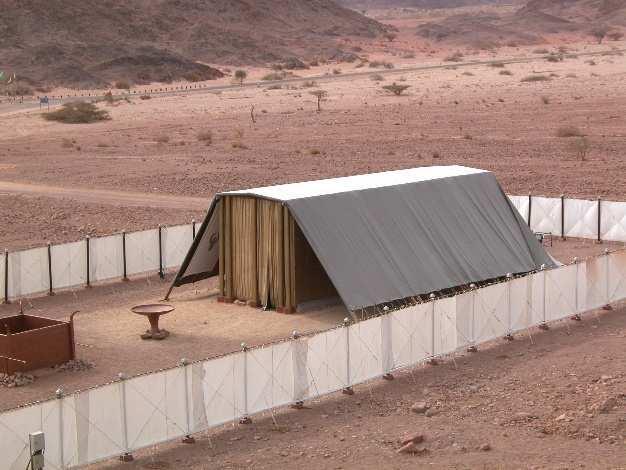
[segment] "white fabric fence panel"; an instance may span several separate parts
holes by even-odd
[[[130,233],[126,235],[126,246],[127,274],[131,275],[147,273],[158,271],[159,267],[159,244],[158,229]]]
[[[529,196],[508,196],[511,201],[518,211],[521,216],[524,220],[524,221],[528,222],[528,218]]]
[[[189,367],[189,396],[191,429],[195,432],[236,420],[246,414],[245,363],[245,353],[242,352],[199,363],[195,363]]]
[[[609,265],[608,270],[609,274],[608,279],[608,284],[609,302],[616,302],[622,299],[626,298],[626,251],[612,253],[607,256]]]
[[[598,236],[598,205],[597,201],[569,199],[564,200],[565,208],[565,218],[564,222],[565,236],[594,239]]]
[[[525,277],[516,278],[509,281],[510,315],[510,322],[509,326],[511,334],[528,328],[532,325],[532,308],[531,304],[532,294],[532,276],[523,276]]]
[[[127,424],[128,448],[134,450],[189,434],[189,428],[187,419],[185,367],[178,368],[138,377],[125,381],[126,420]]]
[[[609,264],[609,256],[605,255],[589,259],[586,263],[586,310],[589,310],[601,307],[608,303],[609,285],[608,286]]]
[[[80,286],[86,284],[87,278],[87,264],[86,241],[80,241],[61,245],[54,245],[51,247],[52,273],[52,281],[53,289],[60,289]]]
[[[456,313],[456,298],[452,297],[437,300],[433,302],[434,310],[434,349],[435,355],[442,355],[454,352],[457,348]]]
[[[310,397],[322,396],[349,386],[350,382],[348,375],[348,328],[339,328],[311,336],[307,341],[307,357],[308,391]]]
[[[577,313],[577,265],[569,265],[546,271],[545,291],[546,321],[554,321]]]
[[[112,236],[102,237],[90,239],[90,281],[101,281],[123,277],[123,248],[122,235],[114,235]]]
[[[359,322],[348,327],[349,335],[350,385],[365,381],[372,378],[380,376],[383,372],[382,363],[381,317],[377,317],[365,321]]]
[[[556,235],[561,233],[561,200],[556,198],[532,197],[531,222],[530,226],[533,231],[551,233]]]
[[[35,405],[6,412],[0,415],[0,461],[0,467],[9,470],[22,470],[26,469],[29,462],[29,446],[28,437],[29,433],[41,430],[42,404]]]
[[[129,410],[122,404],[122,394],[123,382],[107,385],[76,394],[64,400],[64,418],[76,421],[76,438],[77,446],[74,453],[76,465],[83,465],[126,453],[128,449],[125,442],[126,436],[126,424],[122,409]],[[73,439],[72,435],[63,437]]]
[[[163,264],[165,268],[173,268],[181,265],[193,241],[193,232],[192,225],[180,225],[182,226],[165,227],[162,229],[163,259]]]
[[[48,261],[48,254],[47,247],[43,247],[22,251],[9,253],[9,282],[8,295],[10,299],[30,295],[47,291],[49,288]]]
[[[476,343],[485,342],[506,335],[508,331],[507,319],[508,315],[507,304],[507,289],[506,284],[501,283],[485,287],[476,291],[474,310],[474,333]]]
[[[626,242],[626,202],[613,202],[603,201],[601,205],[601,234],[603,240],[614,241],[619,241]]]

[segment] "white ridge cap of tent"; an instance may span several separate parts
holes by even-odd
[[[433,180],[488,172],[485,170],[453,165],[455,166],[441,166],[421,167],[409,169],[318,180],[257,188],[219,193],[223,195],[243,195],[256,196],[269,199],[284,201],[322,196],[347,192],[409,184]]]

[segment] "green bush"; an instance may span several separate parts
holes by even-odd
[[[70,124],[80,124],[97,122],[111,119],[107,110],[99,110],[95,104],[81,101],[64,104],[62,108],[58,110],[43,114],[43,118],[49,121],[53,121]]]

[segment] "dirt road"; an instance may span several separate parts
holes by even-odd
[[[8,194],[31,195],[62,199],[70,199],[77,202],[130,207],[140,207],[164,209],[177,209],[202,211],[207,209],[210,202],[209,198],[192,197],[134,192],[119,191],[85,188],[68,187],[28,184],[0,181],[0,196]]]

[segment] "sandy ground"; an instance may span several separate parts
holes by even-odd
[[[91,234],[108,234],[120,227],[130,230],[189,221],[191,217],[201,218],[204,211],[194,208],[187,211],[171,209],[162,196],[188,196],[208,201],[216,191],[425,165],[463,164],[493,170],[508,193],[528,193],[622,200],[626,198],[626,162],[623,157],[626,95],[626,59],[622,54],[594,57],[570,58],[558,63],[538,61],[497,67],[483,65],[457,68],[456,63],[442,62],[442,51],[432,57],[423,52],[414,59],[404,59],[400,52],[406,48],[401,37],[396,43],[378,45],[369,56],[391,61],[398,67],[444,63],[449,68],[406,73],[395,70],[378,82],[365,75],[351,80],[329,78],[314,85],[290,84],[274,90],[267,86],[231,89],[223,92],[183,94],[106,106],[113,120],[93,125],[65,125],[42,120],[39,111],[0,114],[0,218],[0,243],[11,250],[83,237],[82,227],[89,225]],[[465,51],[464,61],[532,57],[533,50],[506,48],[496,53]],[[585,134],[590,146],[583,162],[575,149],[578,138],[557,137],[558,128],[572,125]],[[395,97],[380,87],[394,81],[410,86],[405,96]],[[381,74],[385,69],[356,68],[355,63],[335,66],[341,74],[366,71]],[[601,46],[576,45],[569,49],[579,53],[625,45],[613,43]],[[319,114],[311,90],[324,89],[328,94]],[[104,211],[128,215],[128,225],[100,216]],[[520,79],[533,75],[548,77],[550,81],[527,83]],[[1,190],[10,183],[26,184],[22,191]],[[127,193],[155,194],[154,201],[148,196],[130,197]],[[318,74],[326,66],[298,74]],[[40,231],[42,217],[48,222],[45,232]],[[104,198],[93,189],[117,196]],[[71,194],[62,194],[58,188],[72,188]],[[198,136],[210,131],[211,142]],[[256,123],[251,123],[250,112],[253,105]]]

